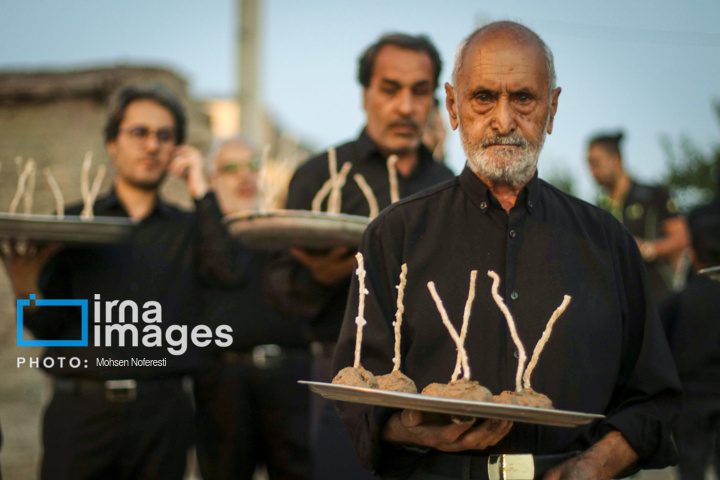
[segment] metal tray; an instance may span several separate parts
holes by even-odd
[[[404,409],[408,409],[452,415],[507,420],[516,422],[565,427],[575,427],[588,424],[597,419],[603,419],[604,415],[536,408],[485,402],[457,400],[425,395],[396,392],[318,382],[301,381],[298,383],[307,384],[312,391],[319,394],[328,399],[333,400]]]
[[[716,266],[714,267],[706,268],[698,271],[699,274],[705,275],[714,280],[719,281],[720,281],[720,266]]]
[[[348,247],[355,247],[359,246],[362,235],[370,221],[369,217],[341,214],[322,213],[298,210],[276,210],[267,212],[240,212],[226,216],[224,220],[231,234],[248,247],[269,250],[285,249],[291,247],[307,248],[317,250],[343,246]]]
[[[0,213],[0,239],[5,240],[10,239],[40,242],[53,242],[87,244],[104,244],[115,243],[125,238],[132,232],[136,225],[134,221],[126,218],[110,217],[96,217],[91,220],[84,220],[77,216],[65,216],[62,220],[52,215],[32,215]]]

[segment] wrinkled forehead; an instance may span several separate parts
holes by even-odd
[[[496,30],[479,35],[470,40],[463,57],[463,66],[459,78],[460,82],[476,81],[480,78],[488,79],[509,80],[514,79],[532,83],[538,88],[546,88],[548,84],[548,74],[544,51],[541,45],[530,37],[506,30]]]

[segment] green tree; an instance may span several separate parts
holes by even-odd
[[[663,135],[660,140],[666,155],[667,172],[664,182],[673,193],[680,209],[686,211],[693,207],[709,200],[715,195],[720,194],[718,190],[718,175],[720,175],[720,143],[713,146],[710,152],[703,152],[687,135],[681,135],[676,146],[668,135]],[[720,100],[714,102],[713,106],[717,117],[720,123]]]

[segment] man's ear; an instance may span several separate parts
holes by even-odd
[[[113,163],[116,157],[117,153],[116,139],[112,139],[107,141],[106,146],[107,151]]]
[[[446,99],[446,108],[448,112],[451,126],[453,130],[456,130],[458,126],[458,122],[456,105],[456,101],[454,89],[449,83],[445,83]]]
[[[366,108],[367,102],[367,87],[364,87],[362,91],[362,107],[365,112],[367,112],[367,106]]]
[[[557,87],[552,94],[552,98],[550,108],[551,110],[550,115],[550,119],[548,123],[547,133],[550,134],[552,133],[553,127],[554,118],[557,111],[558,106],[558,102],[559,96],[561,92],[561,88]]]

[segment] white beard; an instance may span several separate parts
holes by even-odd
[[[535,174],[540,152],[546,139],[547,121],[537,142],[530,142],[516,132],[508,135],[492,135],[473,145],[466,136],[461,124],[459,126],[459,132],[463,148],[467,157],[470,169],[479,176],[493,183],[507,185],[516,188],[520,188],[528,183]],[[492,147],[492,151],[488,149],[489,146],[499,144],[516,145],[508,148]]]

